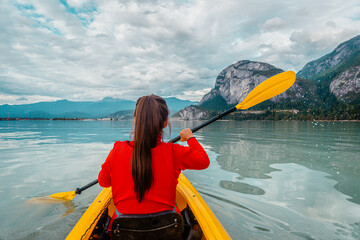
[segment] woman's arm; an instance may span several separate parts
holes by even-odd
[[[110,173],[111,167],[110,169],[110,164],[113,154],[114,149],[112,149],[107,157],[106,161],[102,164],[101,169],[98,176],[99,185],[106,188],[111,186],[111,177]]]
[[[173,155],[175,162],[175,168],[182,170],[189,169],[193,169],[200,170],[205,169],[209,166],[210,162],[209,158],[206,152],[197,140],[193,135],[190,129],[185,129],[180,132],[180,134],[182,141],[187,141],[188,147],[183,146],[176,144],[173,145]]]

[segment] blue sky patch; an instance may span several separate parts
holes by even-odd
[[[92,2],[89,4],[84,5],[80,8],[74,8],[70,6],[69,5],[66,0],[60,0],[60,1],[66,9],[66,11],[73,14],[78,18],[80,19],[83,25],[83,26],[87,27],[89,24],[93,22],[94,19],[95,18],[90,15],[93,13],[98,11],[94,2]],[[89,18],[85,18],[81,16],[82,14],[86,14],[90,17]]]
[[[15,4],[15,5],[22,15],[35,21],[34,27],[37,28],[43,28],[47,29],[56,35],[61,36],[63,36],[63,34],[56,28],[52,26],[51,19],[45,17],[44,15],[36,13],[35,11],[35,7],[33,5],[29,4]]]

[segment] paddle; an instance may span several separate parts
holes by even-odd
[[[246,97],[242,102],[238,104],[234,107],[216,116],[200,125],[195,127],[191,129],[193,133],[215,121],[239,109],[244,110],[280,94],[287,90],[294,84],[296,77],[295,73],[292,71],[288,71],[276,75],[266,80],[253,89]],[[49,196],[58,199],[67,200],[71,201],[77,194],[81,194],[82,191],[98,183],[98,180],[95,180],[90,183],[80,188],[77,188],[76,191],[64,192],[54,194]],[[168,141],[174,143],[180,140],[180,135]]]
[[[97,179],[80,188],[78,188],[74,191],[66,192],[62,192],[50,195],[49,197],[62,200],[66,200],[71,201],[77,194],[81,194],[81,192],[94,185],[98,183],[98,181]]]

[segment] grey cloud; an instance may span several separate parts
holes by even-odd
[[[289,38],[294,45],[292,46],[304,55],[311,56],[314,54],[322,55],[330,50],[330,49],[344,41],[349,39],[359,33],[359,31],[354,29],[349,29],[345,28],[336,30],[334,32],[334,27],[337,25],[326,23],[325,28],[320,31],[305,30],[293,32]]]
[[[148,94],[152,92],[176,96],[182,92],[198,94],[201,90],[213,87],[217,75],[224,68],[234,62],[245,59],[264,61],[281,68],[298,70],[307,62],[324,53],[330,51],[339,43],[359,33],[356,20],[350,20],[348,16],[353,16],[360,13],[354,7],[357,1],[348,1],[342,4],[342,14],[326,1],[313,4],[314,10],[305,6],[311,1],[298,1],[292,2],[276,1],[268,2],[259,0],[251,1],[219,1],[215,0],[186,2],[154,1],[91,1],[68,1],[69,5],[79,9],[95,3],[96,11],[81,12],[81,18],[92,19],[85,25],[75,14],[67,12],[65,7],[58,1],[18,1],[22,3],[32,4],[35,9],[27,12],[40,14],[51,28],[37,25],[37,20],[28,14],[24,15],[14,6],[12,1],[5,0],[0,3],[0,94],[25,95],[43,95],[49,97],[75,99],[100,99],[107,96],[119,96],[129,99],[137,99],[139,95]],[[58,29],[61,34],[55,33],[52,29]],[[319,14],[319,8],[326,9]]]
[[[16,101],[27,101],[28,99],[24,97],[19,97],[21,98],[16,99]]]
[[[282,19],[278,17],[274,17],[276,18],[272,18],[265,21],[264,25],[263,25],[266,30],[272,31],[280,29],[286,26],[286,22]]]

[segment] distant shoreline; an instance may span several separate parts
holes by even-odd
[[[95,119],[75,118],[55,118],[51,119],[43,118],[32,118],[34,119],[26,118],[0,118],[0,121],[52,121],[130,121],[133,119],[111,119],[107,118],[101,119]],[[315,120],[317,119],[311,120],[290,120],[292,119],[284,120],[272,120],[256,119],[254,120],[250,119],[246,120],[246,119],[242,120],[230,119],[221,119],[217,121],[301,121],[322,122],[360,122],[360,120]],[[177,118],[170,118],[170,120],[175,121],[205,121],[208,119],[200,120],[184,120]]]
[[[314,120],[316,119],[312,120],[314,122],[360,122],[360,120]]]

